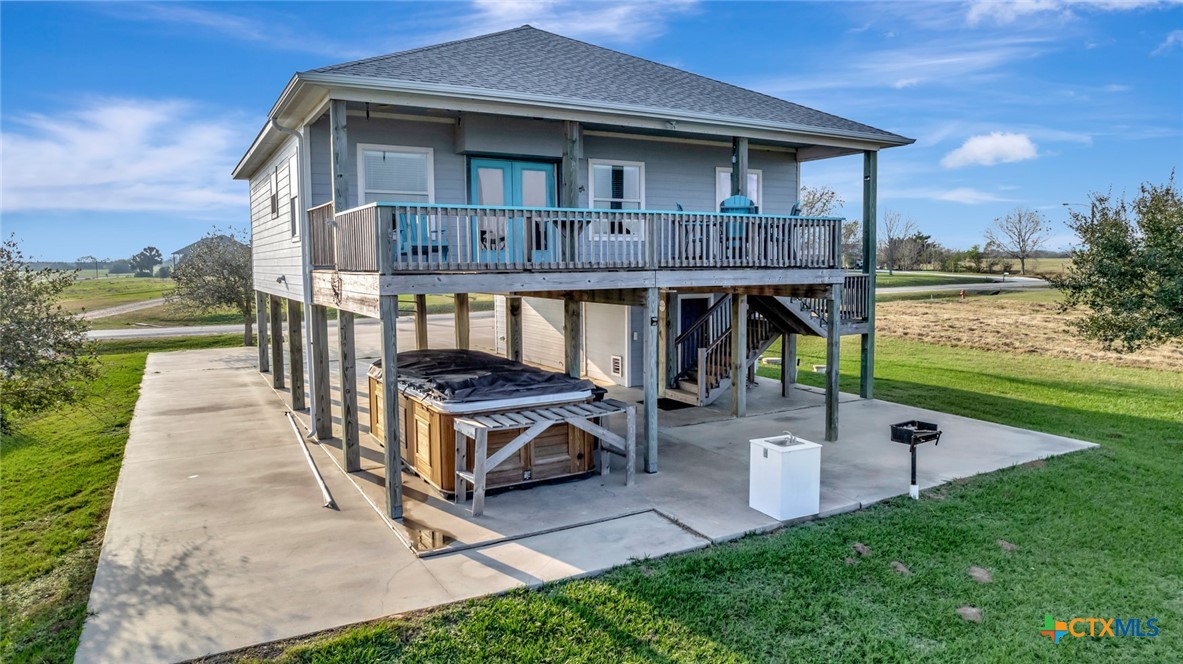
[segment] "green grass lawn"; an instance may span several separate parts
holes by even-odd
[[[80,404],[54,409],[34,419],[19,423],[14,432],[0,439],[0,532],[0,624],[0,662],[71,662],[86,613],[86,604],[98,557],[103,532],[148,351],[215,347],[241,344],[241,335],[174,340],[131,340],[100,344],[101,374],[87,397]]]
[[[924,494],[924,500],[897,499],[857,512],[662,560],[641,560],[594,579],[564,582],[344,630],[292,646],[277,657],[288,662],[663,661],[990,662],[1183,661],[1183,443],[1183,374],[952,348],[880,338],[877,390],[879,398],[1099,442],[1103,447],[947,485]],[[1158,638],[1066,638],[1058,645],[1039,635],[1046,613],[1062,620],[1077,617],[1159,618]],[[857,383],[857,337],[843,343],[842,388],[853,391]],[[803,367],[824,362],[820,340],[803,339],[799,347]],[[963,605],[982,609],[981,624],[966,622],[954,612]],[[966,573],[971,564],[989,569],[994,581],[979,584]],[[851,551],[853,542],[865,543],[873,553],[864,559]],[[801,382],[820,384],[821,375],[802,372]],[[904,562],[912,575],[894,572],[891,561]],[[1013,553],[1002,550],[997,539],[1019,546]]]
[[[978,276],[934,274],[901,273],[889,274],[885,272],[881,272],[876,275],[876,288],[927,286],[979,283],[991,281],[991,277],[983,275]]]
[[[92,311],[130,303],[163,297],[165,293],[173,287],[173,280],[152,277],[134,278],[110,277],[104,278],[79,279],[65,290],[60,302],[64,308],[70,311]]]

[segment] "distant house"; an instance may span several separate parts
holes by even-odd
[[[201,239],[172,252],[169,261],[173,268],[188,254],[206,243],[213,242],[232,242],[239,244],[237,240],[227,235],[213,235]]]
[[[786,381],[794,377],[796,334],[828,338],[827,437],[837,436],[839,336],[862,335],[862,396],[872,396],[877,156],[880,150],[914,142],[901,135],[636,57],[527,27],[296,73],[289,81],[232,176],[249,182],[255,280],[262,315],[266,298],[304,304],[316,435],[331,436],[326,307],[339,309],[345,358],[351,353],[352,314],[382,319],[385,385],[396,385],[394,318],[399,294],[453,294],[457,301],[456,346],[467,346],[467,294],[496,293],[497,350],[509,357],[602,382],[644,387],[645,469],[657,471],[658,397],[702,405],[729,394],[736,416],[746,413],[746,376],[773,341],[785,339]],[[797,216],[800,169],[810,162],[857,154],[863,159],[863,271],[847,274],[841,263],[841,219]],[[385,425],[387,468],[398,468],[400,423],[395,412]],[[344,428],[347,469],[359,468],[352,420]],[[401,493],[388,485],[389,512],[401,516]]]

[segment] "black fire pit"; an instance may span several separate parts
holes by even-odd
[[[919,489],[916,477],[916,445],[931,442],[935,445],[938,445],[942,433],[936,424],[917,420],[913,420],[890,425],[891,441],[909,445],[911,458],[911,477],[910,494],[913,499],[919,499]]]

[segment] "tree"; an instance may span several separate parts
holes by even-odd
[[[119,259],[117,260],[111,261],[108,270],[108,274],[128,274],[132,272],[132,268],[129,261],[124,259]]]
[[[880,252],[882,256],[882,263],[886,265],[890,275],[896,269],[903,246],[906,238],[913,235],[917,232],[915,222],[911,219],[905,219],[898,213],[885,210],[882,215],[882,224],[880,244]]]
[[[168,299],[175,304],[202,312],[224,307],[233,307],[243,315],[244,329],[244,345],[252,345],[252,321],[254,297],[251,248],[233,229],[221,234],[215,229],[192,247],[178,263],[172,273],[175,286]]]
[[[986,230],[985,237],[988,246],[993,245],[999,252],[1020,261],[1020,274],[1026,274],[1025,265],[1026,260],[1034,255],[1043,246],[1051,232],[1049,222],[1038,213],[1018,206],[1003,217],[996,218],[991,226]]]
[[[132,257],[129,261],[130,266],[137,274],[137,276],[151,276],[155,266],[162,263],[163,259],[160,250],[153,246],[148,246]]]
[[[76,259],[76,267],[80,270],[93,266],[96,279],[98,276],[98,260],[95,256],[87,255]]]
[[[75,281],[76,273],[59,271],[48,268],[34,269],[28,264],[14,239],[10,237],[0,244],[0,395],[0,429],[7,430],[12,418],[37,413],[55,405],[78,400],[87,381],[96,377],[94,348],[87,340],[88,322],[63,310],[56,302],[62,292]]]
[[[845,265],[848,267],[861,263],[862,259],[862,245],[861,222],[857,219],[843,222],[842,227],[842,252]]]
[[[802,216],[815,217],[829,216],[833,212],[841,208],[846,203],[833,189],[827,186],[816,187],[801,186],[798,205]]]
[[[1183,203],[1172,174],[1166,185],[1142,184],[1139,195],[1130,206],[1123,198],[1115,201],[1108,195],[1092,194],[1090,215],[1070,211],[1070,226],[1081,243],[1071,253],[1071,261],[1065,274],[1050,279],[1064,294],[1063,310],[1085,306],[1087,314],[1075,324],[1084,336],[1099,341],[1106,349],[1129,352],[1183,338]]]

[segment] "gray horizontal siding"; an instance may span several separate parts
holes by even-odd
[[[255,289],[294,299],[302,299],[302,270],[300,243],[292,238],[288,200],[292,192],[298,190],[298,173],[289,173],[289,158],[296,153],[296,141],[291,137],[255,175],[250,182],[252,257]],[[278,175],[279,215],[272,217],[270,205],[270,179],[277,167]]]

